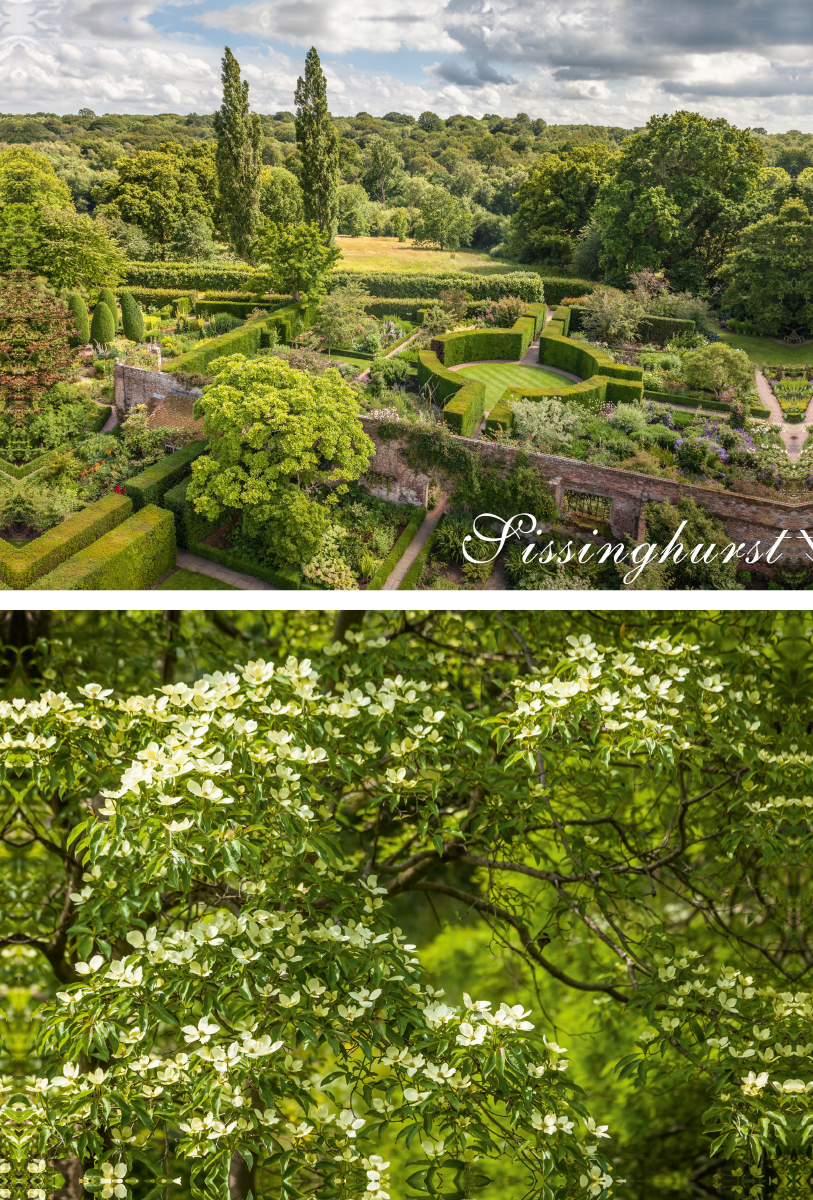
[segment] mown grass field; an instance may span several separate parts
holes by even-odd
[[[546,275],[566,276],[571,272],[558,268],[513,262],[506,259],[495,259],[484,253],[472,250],[444,251],[423,247],[415,247],[412,238],[402,243],[396,238],[374,237],[352,237],[338,234],[336,242],[344,255],[336,265],[335,270],[382,271],[395,271],[428,274],[468,271],[487,274],[515,271],[533,271]]]
[[[462,368],[456,373],[482,381],[486,384],[485,406],[488,411],[492,408],[507,387],[526,387],[530,389],[573,386],[571,381],[559,374],[541,367],[507,363],[476,363]]]
[[[744,349],[755,366],[800,365],[813,361],[813,343],[800,346],[787,346],[768,338],[744,336],[720,330],[721,339],[732,348]]]
[[[208,575],[192,571],[186,568],[179,568],[153,590],[239,590]]]

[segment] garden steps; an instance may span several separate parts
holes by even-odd
[[[191,571],[206,575],[221,582],[226,583],[241,590],[278,590],[268,583],[246,573],[238,572],[230,568],[184,550],[177,551],[176,568],[186,568]],[[160,583],[171,577],[171,573],[157,581],[152,590]]]
[[[424,520],[401,558],[383,585],[382,590],[398,590],[407,573],[434,530],[444,510],[446,499],[446,495],[443,491],[438,498],[435,507]]]

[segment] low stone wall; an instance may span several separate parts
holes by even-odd
[[[799,531],[806,529],[813,540],[813,499],[798,504],[719,491],[700,486],[536,452],[526,452],[530,463],[550,485],[560,511],[566,489],[611,499],[610,523],[613,534],[618,537],[626,535],[638,542],[646,541],[645,504],[666,501],[675,504],[683,497],[691,497],[722,522],[730,539],[749,548],[757,543],[764,556],[784,530],[789,531],[780,548],[785,562],[803,558],[806,552],[813,553]],[[377,435],[378,420],[362,416],[362,424],[377,449],[369,467],[372,471],[398,479],[409,470],[405,460],[405,444],[397,440],[383,442]],[[504,462],[509,469],[519,451],[472,439],[455,438],[485,458]],[[426,478],[410,472],[411,479]]]

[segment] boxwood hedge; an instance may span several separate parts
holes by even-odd
[[[190,474],[190,464],[205,451],[206,444],[205,440],[197,440],[167,456],[125,482],[125,493],[131,498],[134,511],[138,511],[149,504],[160,504],[165,493]]]
[[[29,588],[41,577],[52,571],[72,556],[124,522],[132,514],[132,503],[129,497],[111,492],[20,548],[0,540],[0,580],[9,587],[17,589]]]
[[[76,554],[39,580],[38,588],[45,590],[143,590],[149,588],[175,565],[176,553],[175,530],[173,516],[168,510],[149,505]]]

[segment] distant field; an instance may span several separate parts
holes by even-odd
[[[572,386],[572,382],[563,376],[542,367],[538,367],[507,363],[476,363],[462,368],[456,373],[482,381],[486,384],[485,407],[488,411],[493,407],[506,388],[512,386],[533,389],[548,387],[563,387]]]
[[[402,244],[397,238],[371,237],[353,237],[338,235],[336,241],[344,256],[336,265],[336,270],[386,270],[430,274],[460,271],[471,271],[491,274],[519,270],[551,275],[568,275],[567,271],[551,267],[517,263],[502,259],[496,260],[487,254],[471,250],[443,251],[415,247],[411,238]]]

